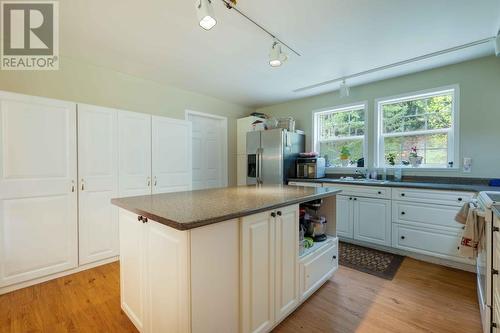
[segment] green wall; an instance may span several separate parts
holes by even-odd
[[[250,109],[207,96],[179,89],[118,72],[63,57],[58,71],[0,71],[0,90],[96,105],[151,114],[184,119],[184,113],[186,109],[228,117],[228,164],[229,184],[236,184],[236,119],[242,117],[250,112]]]
[[[376,82],[351,88],[349,97],[341,99],[337,91],[266,107],[255,110],[277,117],[293,116],[296,120],[296,128],[306,130],[307,140],[307,148],[311,148],[312,110],[364,101],[368,101],[368,119],[369,123],[368,140],[368,159],[373,162],[373,155],[375,137],[373,124],[374,118],[374,101],[378,98],[455,84],[460,84],[460,137],[460,166],[464,157],[472,157],[472,173],[463,173],[459,171],[446,170],[442,171],[405,170],[405,174],[420,174],[440,176],[491,177],[500,177],[500,58],[491,56],[399,77]]]

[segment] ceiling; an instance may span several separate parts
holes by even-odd
[[[60,49],[62,55],[136,76],[208,95],[250,107],[267,105],[339,89],[337,83],[298,93],[293,90],[306,86],[493,36],[500,26],[500,0],[376,0],[314,0],[239,0],[238,8],[277,35],[303,56],[299,57],[289,52],[290,60],[281,68],[271,68],[268,63],[268,56],[272,41],[270,37],[233,11],[226,9],[219,0],[213,0],[217,24],[211,31],[205,31],[197,25],[195,0],[60,0]],[[355,79],[349,84],[356,85],[493,54],[493,44],[489,43]]]

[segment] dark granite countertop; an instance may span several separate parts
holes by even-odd
[[[278,185],[258,186],[252,185],[215,189],[180,192],[111,199],[113,204],[137,214],[179,230],[186,230],[228,220],[274,209],[290,205],[309,201],[335,195],[342,190],[334,188],[319,188]]]
[[[326,183],[343,184],[366,186],[393,187],[413,188],[442,190],[461,191],[473,192],[488,191],[500,191],[500,187],[494,187],[482,184],[473,183],[469,184],[463,183],[451,183],[431,182],[427,181],[423,182],[407,181],[398,182],[394,181],[388,181],[384,183],[366,183],[358,181],[347,181],[334,178],[321,178],[319,179],[289,179],[289,181],[304,182]]]

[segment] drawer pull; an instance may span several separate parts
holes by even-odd
[[[147,223],[148,222],[148,218],[144,217],[143,216],[143,220],[142,218],[143,223]]]
[[[274,217],[272,218],[276,217],[276,213],[274,212],[272,212],[271,215],[271,217]]]
[[[492,269],[492,274],[497,275],[498,275],[499,271],[496,269]]]
[[[493,227],[492,230],[493,232],[497,232],[500,231],[500,228],[498,227]],[[463,228],[465,228],[464,226]]]
[[[462,201],[463,200],[460,196],[458,199],[458,201]]]
[[[142,221],[143,219],[143,217],[142,216],[138,216],[137,219],[138,221]]]
[[[352,200],[354,198],[350,197],[349,200]]]
[[[358,198],[354,198],[355,202],[357,199]]]
[[[403,210],[401,213],[401,215],[405,215],[406,214]]]
[[[405,193],[401,193],[401,196],[404,197],[405,195]]]
[[[380,191],[378,191],[378,194],[381,195],[383,193]]]
[[[335,255],[333,255],[332,260],[338,259],[337,258],[337,256]]]
[[[401,240],[402,238],[404,241],[405,237],[406,236],[401,236]]]

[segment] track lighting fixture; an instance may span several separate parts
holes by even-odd
[[[214,13],[211,0],[197,0],[197,12],[199,23],[199,24],[203,29],[208,30],[209,30],[214,27],[217,23]]]
[[[340,87],[340,97],[343,98],[348,97],[350,93],[350,89],[348,85],[346,83],[345,79],[344,79],[341,84]]]
[[[278,42],[274,41],[271,48],[269,58],[269,63],[271,67],[278,67],[282,65],[288,58],[288,56],[283,52],[282,51],[281,46]]]
[[[269,64],[273,67],[279,67],[288,59],[288,55],[282,51],[282,46],[286,48],[291,52],[300,57],[301,55],[289,45],[254,20],[239,9],[236,5],[238,0],[220,0],[226,8],[235,12],[257,27],[271,37],[274,41],[269,57]],[[212,0],[195,0],[199,24],[203,29],[208,30],[214,27],[217,23],[212,5]]]

